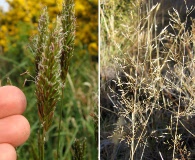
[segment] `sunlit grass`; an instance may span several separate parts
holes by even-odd
[[[159,10],[159,5],[151,6],[146,6],[145,14],[142,14],[144,10],[140,7],[138,0],[128,4],[136,7],[130,11],[128,16],[129,20],[121,21],[127,18],[125,12],[120,14],[122,18],[117,19],[115,14],[117,9],[109,11],[113,6],[122,7],[116,0],[116,4],[102,3],[101,22],[102,29],[101,36],[102,43],[101,52],[101,59],[103,59],[101,65],[101,131],[101,158],[120,159],[173,159],[177,158],[186,159],[194,156],[194,150],[195,146],[194,139],[194,129],[193,125],[194,117],[194,92],[189,88],[194,88],[194,56],[193,41],[194,33],[186,28],[188,21],[184,21],[176,10],[174,10],[168,14],[169,18],[168,29],[166,27],[156,30],[156,28],[162,20],[158,20],[157,14]],[[115,26],[113,31],[108,23],[111,23],[111,17],[115,17]],[[117,34],[117,36],[109,36],[110,32]],[[193,11],[193,7],[188,9]]]

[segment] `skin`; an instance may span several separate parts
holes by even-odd
[[[23,116],[21,114],[25,111],[27,102],[26,103],[26,98],[24,94],[19,88],[12,86],[2,86],[4,87],[0,87],[0,160],[16,160],[17,158],[16,151],[14,147],[16,147],[24,143],[28,138],[30,134],[30,125],[27,119]]]

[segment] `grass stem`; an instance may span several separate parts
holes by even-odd
[[[39,160],[44,160],[45,158],[45,132],[43,127],[40,128],[39,137]]]
[[[62,114],[62,107],[64,103],[63,104],[64,96],[64,85],[62,88],[62,96],[60,108],[60,114],[59,112],[60,116],[59,120],[58,133],[58,140],[57,153],[57,158],[60,159],[60,140],[61,128]]]

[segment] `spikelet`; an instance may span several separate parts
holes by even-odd
[[[76,22],[74,7],[74,0],[66,0],[66,2],[64,1],[62,9],[61,18],[62,25],[64,36],[63,45],[63,49],[61,53],[61,69],[62,67],[61,78],[64,85],[66,78],[66,76],[68,71],[70,60],[70,59],[72,56],[74,49],[75,30],[75,20]]]
[[[84,139],[76,139],[72,146],[73,151],[74,153],[73,160],[84,160],[86,153],[86,138],[82,138]]]
[[[41,58],[41,55],[43,51],[46,46],[49,36],[47,35],[49,35],[49,31],[48,27],[49,23],[49,18],[47,10],[47,7],[44,7],[43,10],[42,14],[39,19],[38,28],[38,34],[34,36],[32,40],[31,39],[32,43],[30,44],[31,48],[31,49],[35,56],[36,74],[37,75],[39,71],[38,69],[38,65]]]
[[[61,72],[60,60],[62,47],[62,39],[63,41],[61,30],[62,32],[60,18],[57,18],[57,23],[56,21],[55,27],[51,33],[46,31],[45,33],[40,33],[41,31],[45,31],[44,28],[46,28],[45,23],[43,23],[40,19],[39,24],[39,28],[41,28],[39,31],[39,42],[40,48],[37,49],[36,58],[36,66],[38,73],[37,71],[36,82],[36,93],[38,109],[39,117],[42,123],[42,125],[45,131],[48,131],[53,119],[54,109],[55,111],[56,104],[59,100],[61,95],[61,80],[60,76]],[[44,11],[41,17],[46,17],[47,12],[44,8]],[[43,37],[40,36],[43,34]]]

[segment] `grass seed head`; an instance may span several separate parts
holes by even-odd
[[[45,130],[46,131],[48,130],[50,126],[53,119],[53,116],[55,108],[57,103],[60,98],[61,92],[61,83],[60,72],[61,74],[60,58],[62,47],[62,39],[63,41],[61,30],[61,25],[60,18],[57,18],[57,21],[54,28],[51,33],[46,32],[42,35],[42,33],[38,35],[40,36],[44,36],[39,38],[44,40],[40,46],[42,46],[41,51],[42,52],[36,54],[39,54],[40,61],[36,61],[37,70],[38,72],[36,78],[36,92],[39,116]],[[46,17],[46,12],[44,11],[42,16],[40,17]],[[39,26],[41,26],[42,22],[43,21],[39,21]],[[41,50],[36,50],[39,52]],[[46,37],[45,39],[42,37]]]
[[[36,70],[36,74],[38,74],[39,71],[38,66],[39,62],[41,59],[41,55],[43,51],[47,44],[46,43],[48,40],[48,36],[49,32],[48,28],[49,22],[49,18],[47,10],[47,7],[45,7],[44,9],[43,7],[43,12],[41,16],[40,17],[38,25],[38,33],[35,37],[34,35],[32,46],[32,50],[34,51],[35,57]]]
[[[74,49],[75,29],[75,22],[76,20],[75,15],[74,4],[74,0],[68,0],[64,2],[63,5],[61,16],[61,19],[64,36],[63,45],[63,49],[61,53],[61,66],[62,70],[61,73],[61,77],[64,84],[66,77],[68,71],[70,60],[71,56],[72,57]]]

